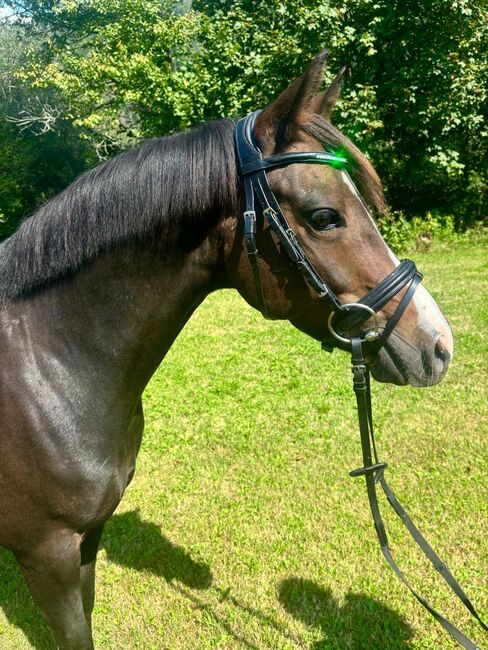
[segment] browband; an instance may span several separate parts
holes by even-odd
[[[297,152],[295,153],[280,154],[263,159],[254,161],[241,166],[240,171],[241,175],[245,176],[259,170],[264,170],[276,167],[283,167],[291,164],[300,163],[305,163],[335,165],[343,165],[347,164],[347,159],[332,153],[324,152]]]
[[[267,158],[263,158],[260,149],[255,143],[253,135],[253,128],[257,117],[263,111],[257,110],[242,120],[239,120],[236,126],[236,135],[237,151],[239,162],[239,172],[242,178],[257,171],[277,167],[283,167],[291,164],[300,163],[325,164],[332,165],[336,164],[340,165],[344,165],[348,162],[346,158],[330,152],[298,152],[274,155]]]

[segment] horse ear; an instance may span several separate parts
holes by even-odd
[[[257,119],[253,131],[262,145],[263,151],[269,149],[273,150],[277,144],[287,140],[290,135],[290,129],[298,120],[298,116],[303,112],[308,112],[322,81],[324,67],[329,52],[325,50],[314,59],[309,67],[302,76],[298,78],[272,103],[264,109]]]
[[[321,115],[326,119],[330,121],[333,110],[340,95],[342,84],[346,71],[346,67],[342,67],[330,85],[329,88],[319,95],[313,98],[310,108],[310,111],[316,114]]]

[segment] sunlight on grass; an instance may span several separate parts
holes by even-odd
[[[146,430],[134,480],[114,517],[107,524],[99,557],[94,627],[97,648],[198,650],[244,648],[338,650],[437,650],[457,647],[402,586],[383,561],[374,534],[363,481],[348,478],[348,471],[359,464],[360,450],[347,355],[321,353],[320,346],[285,323],[267,323],[232,291],[213,294],[194,315],[148,386],[145,396]],[[415,256],[426,282],[452,323],[456,342],[455,359],[445,382],[427,391],[374,384],[373,395],[381,457],[389,461],[389,481],[419,526],[461,582],[479,610],[487,615],[488,463],[487,435],[488,269],[486,250],[481,246],[452,244]],[[4,649],[52,648],[46,628],[31,603],[10,555],[1,553],[0,562],[8,581],[1,587],[0,644]],[[394,553],[407,574],[435,606],[482,646],[483,635],[415,548],[384,506]]]

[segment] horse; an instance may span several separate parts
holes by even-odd
[[[254,118],[250,137],[265,157],[308,154],[304,161],[262,170],[289,226],[286,236],[305,252],[309,267],[324,280],[325,291],[316,292],[302,266],[291,263],[286,244],[257,209],[254,222],[241,219],[246,202],[245,177],[240,172],[234,141],[236,121],[225,118],[181,133],[153,139],[83,174],[60,194],[38,209],[0,248],[0,544],[14,552],[29,589],[61,650],[93,650],[91,625],[96,557],[104,524],[114,512],[134,474],[144,423],[141,393],[190,316],[211,291],[232,287],[269,319],[284,319],[320,342],[330,336],[327,323],[334,312],[333,295],[343,303],[354,303],[397,272],[399,262],[382,238],[369,212],[386,210],[380,180],[365,156],[330,122],[333,108],[339,96],[343,71],[321,92],[326,53],[321,53],[305,72]],[[431,386],[442,380],[454,351],[450,326],[429,293],[421,284],[405,304],[386,345],[369,350],[365,359],[375,379],[400,385]],[[397,311],[408,288],[402,283],[375,314],[380,332]],[[347,162],[350,174],[339,164],[312,164],[325,152]],[[353,327],[364,333],[366,315]]]

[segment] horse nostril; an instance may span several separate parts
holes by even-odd
[[[435,345],[435,357],[444,363],[449,360],[449,354],[446,350],[441,344],[439,340]]]

